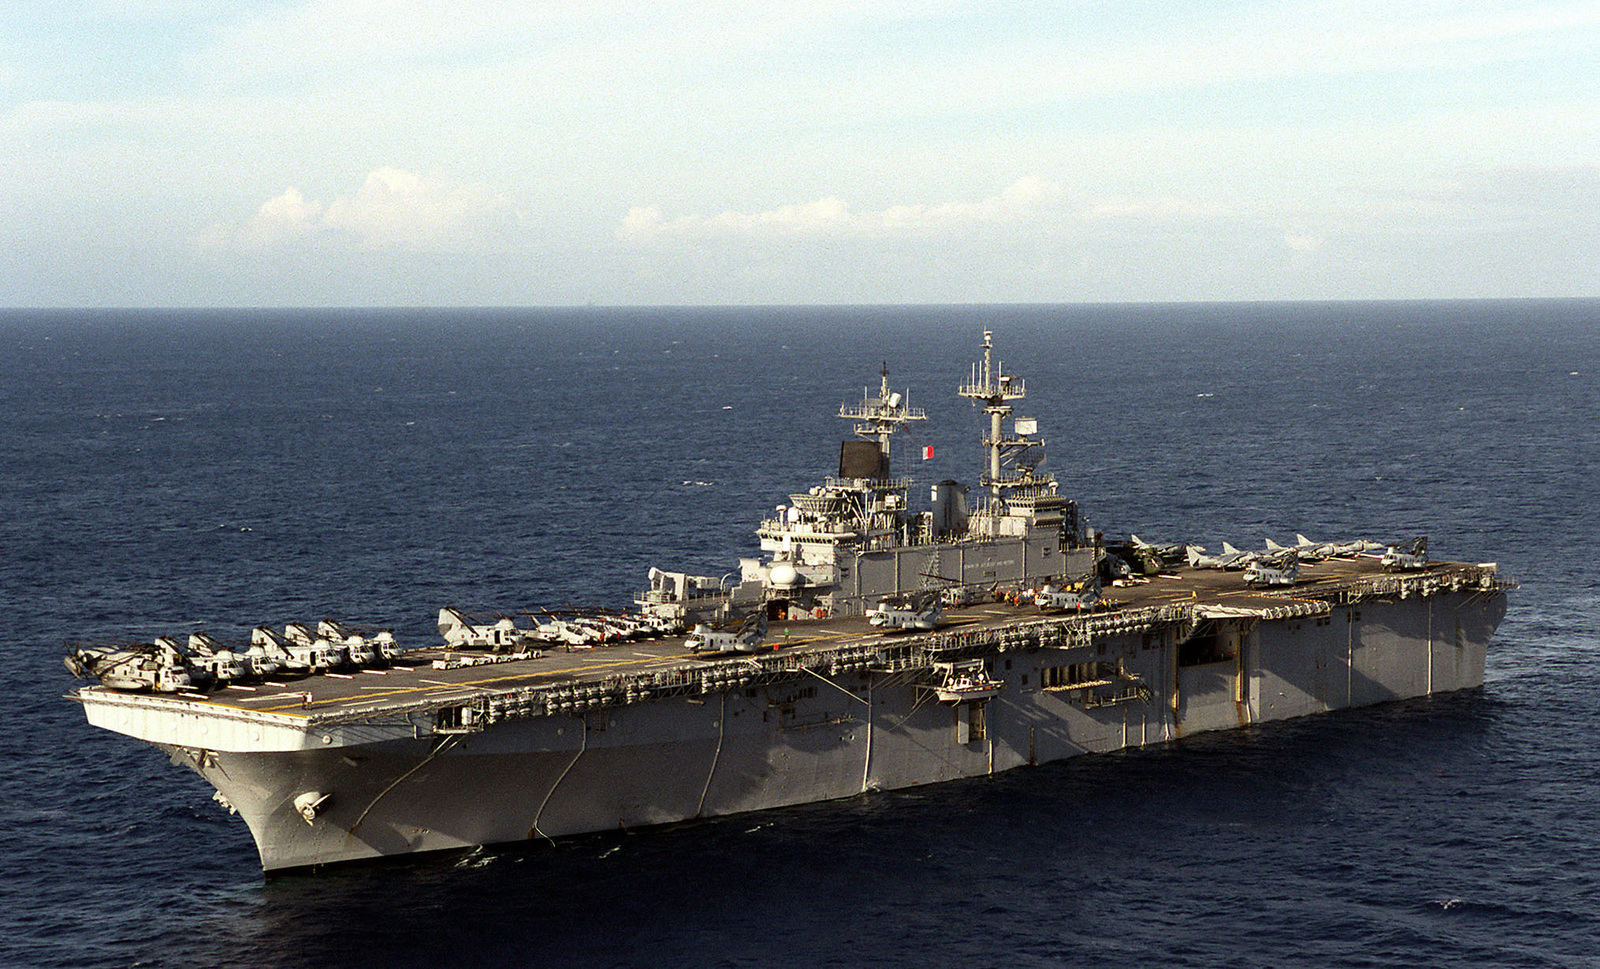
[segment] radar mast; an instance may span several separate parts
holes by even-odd
[[[1009,471],[1005,467],[1009,458],[1036,444],[1028,435],[1036,432],[1036,422],[1020,418],[1013,422],[1013,435],[1004,434],[1003,421],[1013,413],[1012,402],[1026,398],[1026,387],[1024,378],[1004,373],[1002,364],[994,360],[992,350],[992,331],[985,330],[983,336],[983,360],[973,365],[970,378],[958,388],[958,395],[982,404],[990,423],[982,438],[987,458],[986,469],[979,482],[990,490],[991,498],[998,512],[1007,489],[1034,482],[1031,468]]]
[[[923,409],[908,407],[901,392],[891,392],[888,383],[888,370],[886,360],[881,369],[880,391],[876,398],[870,396],[870,388],[864,389],[862,402],[857,406],[841,405],[838,417],[857,421],[854,431],[861,439],[878,443],[884,468],[888,468],[891,436],[909,422],[927,420],[927,415]]]

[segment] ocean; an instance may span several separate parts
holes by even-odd
[[[0,720],[0,964],[6,967],[881,966],[1579,967],[1600,965],[1600,603],[1594,563],[1600,511],[1600,300],[922,307],[0,312],[0,608],[9,632],[0,660],[9,714]],[[394,629],[403,646],[432,643],[437,610],[627,604],[652,565],[720,575],[754,552],[762,515],[830,470],[850,426],[835,415],[881,372],[931,417],[900,447],[917,482],[976,479],[980,415],[955,394],[988,328],[1007,370],[1023,374],[1061,488],[1106,535],[1258,548],[1264,540],[1428,537],[1435,558],[1496,562],[1521,583],[1490,651],[1483,689],[1282,723],[954,783],[686,825],[264,880],[246,827],[211,801],[209,786],[153,748],[86,725],[61,658],[68,646],[204,631],[238,641],[255,625],[333,618]]]

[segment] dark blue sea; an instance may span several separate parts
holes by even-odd
[[[0,677],[0,964],[7,967],[880,966],[1579,967],[1600,964],[1600,301],[774,309],[0,312]],[[1006,368],[1024,375],[1062,487],[1106,534],[1257,548],[1264,539],[1428,536],[1436,557],[1497,562],[1523,584],[1491,649],[1484,689],[1053,764],[984,779],[663,829],[264,881],[245,825],[212,803],[208,786],[151,747],[86,726],[60,658],[67,646],[203,630],[237,640],[253,625],[329,617],[393,627],[406,645],[428,644],[437,609],[626,604],[652,564],[720,575],[754,552],[758,520],[831,469],[850,425],[834,416],[888,365],[891,384],[931,415],[899,453],[934,445],[934,459],[906,466],[922,482],[976,477],[979,415],[954,394],[990,328]]]

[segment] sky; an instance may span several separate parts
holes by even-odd
[[[581,0],[492,3],[479,0],[0,0],[0,307],[689,305],[1596,297],[1600,286],[1600,0],[1513,3],[1494,0],[1211,0],[785,0]]]

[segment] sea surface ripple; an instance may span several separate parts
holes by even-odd
[[[0,720],[0,967],[910,966],[1575,967],[1600,965],[1600,596],[1594,558],[1600,511],[1600,301],[993,307],[0,313],[0,607],[11,632],[0,654],[9,714]],[[652,564],[718,575],[752,553],[761,514],[827,472],[849,427],[834,415],[887,365],[891,383],[931,415],[899,453],[934,445],[935,459],[909,469],[920,484],[976,476],[978,415],[954,394],[988,327],[1008,369],[1023,374],[1063,489],[1106,534],[1246,547],[1293,537],[1401,539],[1426,532],[1436,556],[1498,563],[1523,583],[1491,649],[1484,689],[1284,723],[974,780],[653,830],[264,881],[245,826],[212,803],[207,785],[151,748],[85,725],[60,658],[67,646],[204,630],[238,640],[254,625],[329,617],[393,627],[406,644],[427,644],[437,609],[626,604]]]

